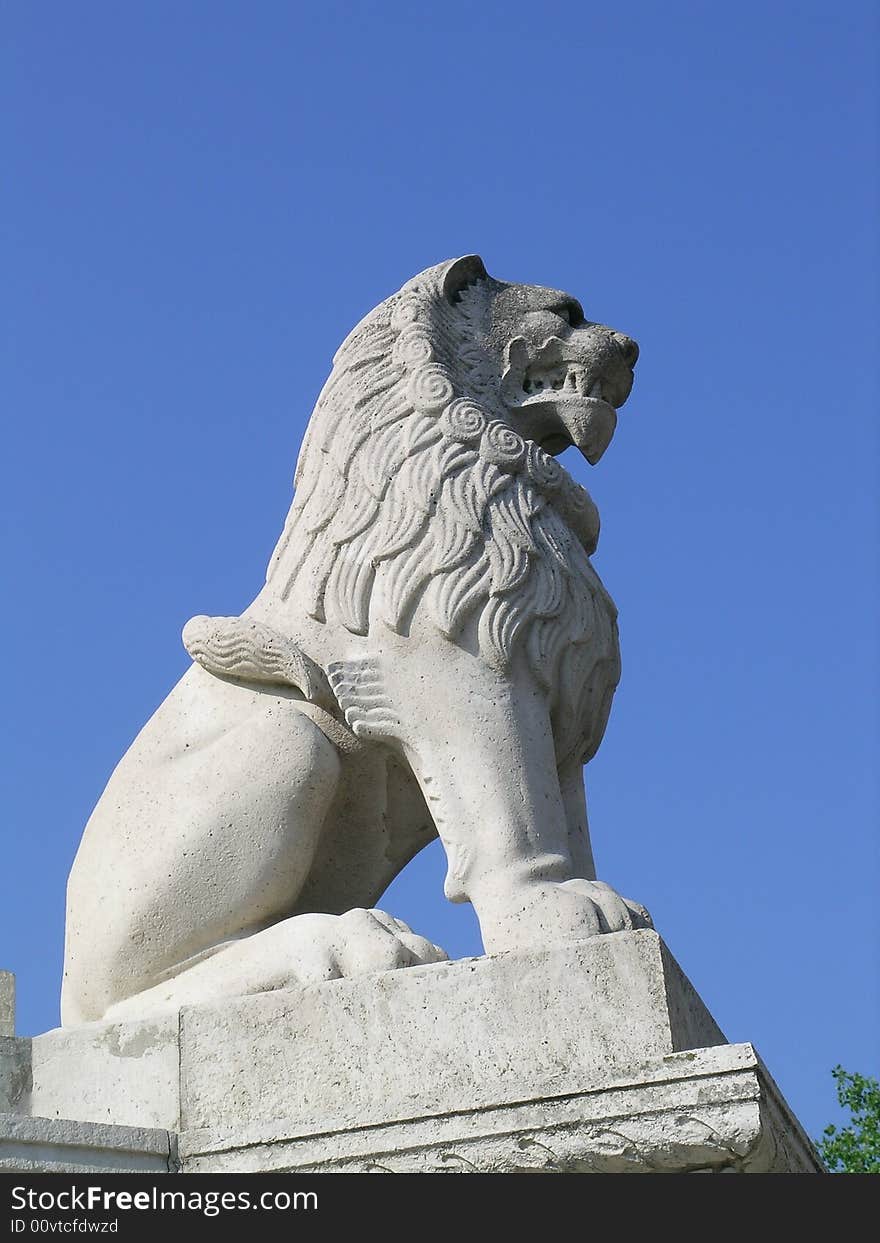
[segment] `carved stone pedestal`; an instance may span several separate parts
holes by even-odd
[[[243,998],[221,1006],[192,1008],[161,1021],[84,1027],[25,1040],[0,1040],[0,1108],[9,1112],[0,1126],[0,1169],[74,1168],[49,1150],[48,1130],[28,1157],[21,1146],[39,1117],[98,1124],[90,1128],[96,1152],[108,1154],[108,1132],[126,1164],[85,1168],[178,1169],[182,1172],[300,1171],[305,1172],[822,1172],[821,1162],[750,1045],[729,1045],[656,933],[644,930],[610,935],[537,953],[470,959]],[[80,1169],[89,1127],[75,1132]],[[134,1128],[128,1146],[120,1128]]]

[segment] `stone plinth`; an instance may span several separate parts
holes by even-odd
[[[222,1006],[195,1007],[153,1023],[99,1024],[25,1040],[0,1040],[0,1106],[16,1113],[178,1133],[181,1172],[285,1171],[643,1171],[820,1172],[817,1156],[750,1045],[729,1045],[656,933],[642,930],[605,936],[537,953],[513,953],[414,968],[237,999]]]
[[[15,1018],[15,977],[9,972],[0,970],[0,1037],[14,1036]]]
[[[180,1138],[179,1156],[181,1172],[291,1172],[686,1173],[821,1173],[817,1156],[751,1046],[740,1043],[674,1054],[641,1065],[628,1074],[611,1074],[603,1085],[584,1092],[550,1094],[547,1088],[536,1086],[533,1094],[521,1100],[395,1120],[373,1126],[301,1126],[292,1120],[244,1127],[184,1131]]]
[[[137,1173],[166,1174],[174,1168],[174,1137],[164,1130],[124,1127],[67,1120],[21,1117],[0,1113],[0,1172],[55,1173]]]
[[[235,1130],[249,1119],[286,1119],[308,1130],[384,1124],[392,1118],[412,1118],[583,1091],[619,1072],[680,1050],[724,1043],[723,1036],[654,931],[610,935],[536,954],[516,953],[417,968],[288,992],[263,994],[224,1006],[186,1010],[181,1015],[182,1079],[182,1129]]]

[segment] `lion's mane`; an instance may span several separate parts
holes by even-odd
[[[442,292],[443,264],[416,277],[364,319],[342,344],[315,408],[297,464],[293,503],[266,578],[281,601],[295,596],[310,616],[364,636],[378,620],[405,634],[416,610],[425,610],[442,635],[455,642],[470,618],[476,618],[481,656],[500,670],[508,667],[520,647],[550,700],[559,761],[576,752],[588,760],[600,742],[619,672],[615,608],[589,561],[599,530],[594,502],[553,457],[519,436],[505,420],[499,394],[502,360],[491,357],[478,345],[491,294],[487,279],[476,279],[451,304]]]

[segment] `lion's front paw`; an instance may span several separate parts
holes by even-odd
[[[653,922],[649,913],[643,905],[624,898],[608,885],[598,880],[592,881],[578,878],[559,883],[559,888],[565,891],[575,911],[579,911],[588,935],[620,931],[646,927],[653,928]]]
[[[332,936],[324,947],[327,963],[322,976],[347,977],[445,961],[449,958],[443,949],[415,933],[403,922],[380,910],[355,908],[335,919]]]
[[[574,877],[566,881],[534,883],[493,894],[494,901],[478,909],[485,948],[489,954],[514,949],[533,949],[569,941],[588,939],[601,934],[653,927],[650,915],[643,906],[622,897],[606,883]]]

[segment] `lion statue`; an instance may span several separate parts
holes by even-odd
[[[445,895],[476,909],[486,952],[526,949],[650,924],[648,912],[596,879],[589,840],[582,769],[601,741],[620,670],[615,607],[590,564],[600,527],[593,501],[553,457],[573,444],[595,465],[607,447],[632,384],[638,346],[625,335],[585,319],[580,303],[564,292],[491,279],[476,255],[433,266],[368,314],[341,346],[310,421],[296,468],[294,499],[260,594],[239,617],[195,617],[182,632],[192,665],[122,758],[88,823],[69,878],[62,1023],[138,1018],[195,1003],[442,960],[445,952],[373,905],[413,855],[438,834],[448,859]]]

